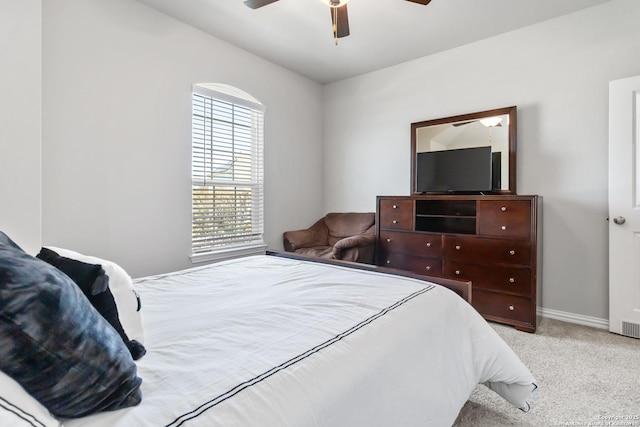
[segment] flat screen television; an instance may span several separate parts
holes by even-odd
[[[491,191],[493,187],[492,162],[491,146],[468,148],[417,153],[416,166],[417,191],[421,193],[481,192],[486,191]]]

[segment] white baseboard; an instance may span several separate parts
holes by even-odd
[[[609,323],[608,319],[605,319],[588,316],[544,308],[538,308],[536,313],[540,316],[553,319],[592,327],[600,329],[609,330]]]

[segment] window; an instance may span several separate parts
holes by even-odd
[[[264,252],[263,231],[263,125],[264,107],[249,95],[235,88],[224,85],[194,85],[192,96],[192,261],[215,259],[243,254]]]

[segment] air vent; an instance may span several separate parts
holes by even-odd
[[[623,335],[635,338],[640,338],[640,324],[624,321],[622,321],[622,335]]]

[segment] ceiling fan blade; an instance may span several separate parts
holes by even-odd
[[[246,6],[252,9],[256,9],[278,1],[279,0],[247,0],[243,2]]]
[[[470,120],[472,121],[460,122],[451,124],[455,127],[457,127],[465,125],[476,122],[478,120]]]
[[[343,4],[345,5],[339,7],[330,9],[332,19],[332,23],[334,30],[334,35],[336,38],[340,38],[348,36],[350,34],[349,29],[348,15],[347,8],[347,4]]]
[[[408,1],[420,4],[425,6],[429,4],[431,0],[406,0]]]
[[[479,120],[473,120],[469,121],[455,123],[451,123],[453,127],[457,127],[473,123],[477,122]],[[500,122],[495,125],[489,126],[490,127],[502,127],[502,123]]]

